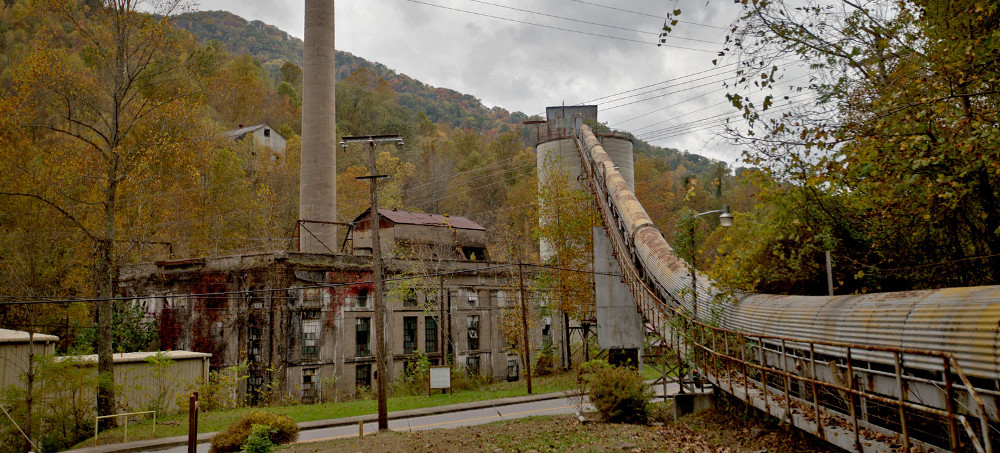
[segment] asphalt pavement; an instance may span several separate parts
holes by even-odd
[[[396,431],[409,431],[468,426],[539,415],[569,414],[579,411],[589,411],[594,409],[586,399],[569,395],[565,392],[552,393],[472,402],[389,413],[389,429]],[[299,423],[300,431],[298,442],[312,442],[359,436],[359,423],[363,424],[365,434],[377,432],[377,422],[375,414]],[[166,453],[187,453],[187,436],[168,437],[78,449],[72,452],[80,453],[113,452],[117,453],[151,451]],[[199,433],[197,451],[201,453],[208,452],[210,438],[217,433]],[[677,392],[677,385],[671,382],[667,387],[668,395]],[[663,384],[653,386],[656,395],[662,397]]]

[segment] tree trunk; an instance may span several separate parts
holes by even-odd
[[[112,340],[112,320],[114,284],[117,273],[114,257],[114,241],[116,233],[115,218],[117,191],[118,156],[112,152],[107,175],[107,186],[105,194],[103,239],[98,242],[96,273],[98,281],[97,326],[98,381],[97,390],[97,415],[112,415],[115,411],[114,370]],[[111,426],[110,419],[105,419],[104,428]]]
[[[34,376],[35,378],[34,367],[34,333],[33,318],[29,307],[29,312],[28,316],[29,322],[29,344],[28,365],[26,379],[26,413],[25,434],[26,440],[24,450],[26,452],[32,451],[31,437],[32,439],[33,398]]]
[[[563,310],[564,344],[565,358],[565,362],[566,370],[571,370],[572,368],[571,348],[570,343],[570,334],[569,317],[567,312]]]

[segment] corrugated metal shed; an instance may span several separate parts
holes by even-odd
[[[34,344],[32,348],[29,344],[29,332],[4,329],[0,329],[0,389],[12,385],[23,385],[22,376],[26,373],[30,354],[33,350],[36,356],[54,354],[55,348],[55,343],[60,339],[56,336],[36,333],[33,338]]]
[[[163,391],[165,409],[170,410],[176,409],[177,396],[187,391],[189,386],[208,381],[209,375],[209,360],[212,354],[178,350],[161,352],[174,363],[163,370],[146,361],[160,352],[138,352],[113,354],[115,379],[115,385],[123,389],[117,396],[118,404],[126,410],[145,410],[158,395]],[[96,369],[98,359],[96,354],[78,356],[66,356],[56,357],[56,361],[75,361],[79,366]]]

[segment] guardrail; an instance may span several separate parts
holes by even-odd
[[[94,440],[94,446],[98,447],[98,436],[99,432],[98,428],[100,420],[104,419],[108,419],[121,417],[125,417],[124,430],[124,438],[123,442],[128,442],[128,417],[134,415],[153,414],[152,437],[155,437],[156,417],[156,411],[142,411],[138,412],[134,412],[100,416],[95,417]]]

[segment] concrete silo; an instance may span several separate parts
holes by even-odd
[[[615,351],[614,357],[625,357],[642,365],[641,350],[644,340],[644,329],[641,317],[635,310],[635,303],[628,289],[621,281],[621,272],[612,254],[610,244],[603,227],[597,227],[593,229],[594,252],[594,283],[599,347]],[[565,175],[568,190],[589,191],[582,177],[583,171],[580,154],[574,138],[584,120],[597,120],[597,106],[558,106],[546,108],[546,131],[540,135],[536,153],[539,188],[545,187],[552,179],[553,172],[558,171]],[[602,145],[630,187],[634,190],[633,144],[630,139],[613,135],[600,136]],[[570,363],[565,354],[569,341],[567,327],[572,321],[564,314],[554,320],[552,327],[562,332],[560,340],[560,357],[564,364]],[[555,252],[550,243],[540,240],[540,258],[544,262],[553,257]],[[552,222],[543,211],[539,222]],[[539,200],[544,210],[545,201]]]
[[[634,179],[634,167],[633,144],[631,139],[614,135],[600,135],[597,139],[601,142],[602,146],[616,166],[619,172],[625,180],[629,187],[634,192],[635,188]]]

